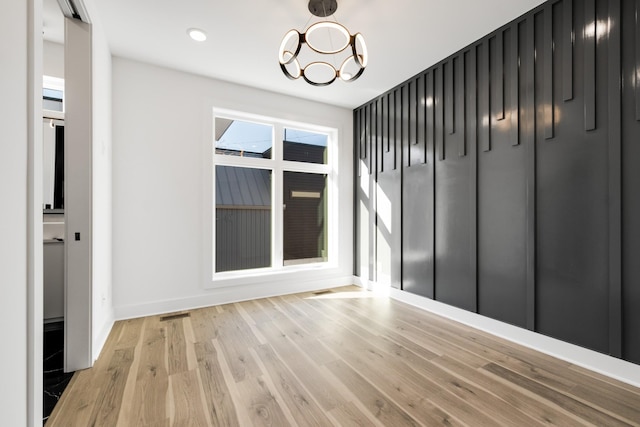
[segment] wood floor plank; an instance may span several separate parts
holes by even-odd
[[[593,381],[599,387],[605,387],[613,393],[623,393],[632,397],[640,397],[640,389],[631,385],[580,366],[574,365],[569,365],[569,371],[577,377],[575,378],[580,378],[580,382],[584,384],[587,381]]]
[[[419,364],[407,365],[376,347],[369,341],[360,340],[357,336],[347,332],[338,340],[329,342],[330,346],[338,352],[343,360],[375,386],[395,401],[402,409],[415,418],[421,420],[427,420],[429,424],[446,422],[453,423],[453,417],[451,413],[455,412],[462,422],[471,422],[475,425],[490,426],[501,425],[494,418],[490,418],[481,411],[468,403],[469,396],[462,396],[456,390],[462,386],[450,381],[443,387],[443,382],[435,381],[431,378],[434,368],[427,369],[428,361],[423,361]],[[421,376],[420,371],[428,373]]]
[[[488,355],[486,348],[474,347],[474,342],[464,342],[459,339],[459,335],[444,333],[442,328],[432,323],[423,321],[419,318],[410,318],[401,311],[395,310],[395,305],[390,303],[387,310],[389,318],[384,322],[391,334],[396,333],[421,343],[428,343],[432,352],[439,355],[445,354],[456,354],[463,361],[468,364],[479,367],[486,363],[493,354]],[[371,307],[361,308],[366,304],[378,304],[376,300],[359,301],[347,300],[348,304],[343,309],[349,318],[364,322],[367,318],[366,314]],[[360,308],[354,310],[354,306]]]
[[[200,387],[194,387],[198,382],[196,371],[186,371],[170,375],[169,380],[173,398],[171,403],[173,416],[173,426],[180,427],[205,427],[212,424],[205,414]]]
[[[164,322],[167,328],[168,360],[168,371],[169,375],[188,371],[189,367],[186,350],[186,345],[183,321],[182,319],[177,319]]]
[[[229,389],[224,379],[224,375],[220,366],[215,348],[211,342],[199,342],[195,344],[195,350],[197,358],[199,374],[203,387],[203,392],[208,406],[209,418],[214,425],[225,426],[237,426],[239,423],[236,413],[236,409]]]
[[[270,301],[274,302],[274,306],[283,312],[283,314],[300,327],[317,338],[318,338],[329,332],[331,332],[325,327],[331,324],[321,324],[315,319],[310,316],[308,311],[305,312],[303,305],[299,304],[299,300],[295,296],[289,295],[287,296],[270,298]],[[277,321],[283,319],[273,319]]]
[[[279,358],[269,344],[265,344],[257,347],[256,351],[268,374],[272,380],[283,399],[296,422],[300,425],[311,426],[325,426],[331,424],[330,420],[324,415],[321,409],[310,394]]]
[[[117,340],[114,346],[115,349],[124,349],[129,348],[136,347],[139,341],[142,336],[141,332],[144,324],[145,318],[135,318],[133,319],[125,320],[121,322],[122,331],[119,335]]]
[[[216,318],[223,321],[219,323],[218,332],[218,338],[222,351],[222,355],[225,359],[231,371],[236,382],[240,382],[249,377],[257,377],[261,375],[261,371],[249,351],[251,347],[259,344],[259,340],[248,331],[243,328],[238,329],[231,319],[232,315],[229,310],[232,306],[228,305],[224,307],[225,314]],[[251,334],[252,339],[246,335]]]
[[[250,405],[245,400],[245,396],[241,391],[239,385],[234,379],[230,368],[223,356],[222,357],[223,351],[218,339],[212,339],[211,342],[215,351],[219,358],[217,358],[222,375],[221,381],[223,381],[228,388],[238,418],[239,426],[252,426],[250,410]],[[218,310],[218,305],[213,309]]]
[[[115,426],[117,423],[129,369],[133,361],[135,348],[133,348],[115,350],[109,367],[107,371],[101,374],[99,381],[108,385],[102,388],[96,399],[96,403],[90,416],[88,425],[95,426]]]
[[[144,330],[144,337],[139,356],[139,362],[136,377],[135,390],[133,397],[130,420],[123,420],[123,425],[137,424],[146,425],[151,425],[164,422],[168,417],[166,403],[169,386],[167,367],[165,362],[166,358],[166,333],[164,328],[160,326],[159,321],[148,322]]]
[[[459,359],[467,364],[478,367],[483,366],[487,361],[484,356],[470,351],[447,340],[431,334],[426,331],[414,326],[410,323],[388,319],[386,325],[383,330],[390,334],[396,334],[401,335],[415,342],[419,342],[432,353],[440,355],[445,354],[455,354]],[[348,305],[344,305],[345,313],[335,309],[333,310],[339,317],[342,321],[352,325],[352,327],[359,328],[359,323],[371,323],[370,316],[359,314],[350,310]],[[380,306],[375,299],[367,299],[363,302],[368,305],[372,312],[379,312]],[[327,304],[329,301],[320,301],[320,304]],[[312,304],[316,304],[319,302],[315,300]],[[324,311],[320,305],[319,310]]]
[[[236,383],[240,393],[241,403],[248,414],[252,424],[257,427],[264,426],[287,426],[293,424],[286,416],[281,405],[277,401],[273,390],[270,389],[264,378],[260,377],[246,378],[242,381]]]
[[[357,425],[375,426],[436,425],[487,426],[640,426],[640,389],[397,301],[349,286],[318,292],[310,292],[195,309],[161,321],[161,315],[116,322],[94,367],[76,373],[46,424],[50,427],[103,426],[111,427],[196,425],[217,426]]]
[[[327,366],[335,376],[349,388],[354,391],[354,393],[373,415],[385,425],[394,426],[417,426],[422,425],[391,401],[382,393],[359,374],[342,361],[338,360],[327,364]]]
[[[518,385],[542,397],[547,400],[555,403],[559,406],[575,414],[579,417],[592,424],[611,427],[616,426],[629,426],[630,424],[602,412],[592,407],[586,405],[569,396],[554,390],[498,365],[491,363],[483,368],[507,381]]]
[[[353,402],[347,402],[346,404],[340,405],[333,408],[327,414],[336,422],[334,423],[340,426],[357,426],[361,427],[370,426],[371,422],[358,408]]]
[[[491,375],[484,374],[482,370],[469,367],[446,355],[441,357],[430,360],[435,364],[461,379],[465,379],[482,388],[486,391],[493,394],[503,400],[513,408],[529,415],[540,423],[544,425],[568,427],[585,425],[576,419],[569,416],[562,411],[553,408],[554,405],[545,404],[544,401],[532,399],[526,390],[514,384],[507,385],[503,382],[497,380]]]
[[[136,327],[135,329],[137,336],[133,334],[126,342],[130,344],[135,344],[134,351],[134,359],[131,364],[129,372],[123,392],[123,400],[118,418],[118,423],[116,427],[126,426],[129,420],[133,419],[133,403],[137,377],[141,360],[140,354],[142,350],[144,334],[147,322],[145,318],[140,318],[138,322],[135,323]]]
[[[278,329],[273,322],[264,322],[257,326],[267,338],[270,344],[276,351],[289,368],[312,393],[323,409],[327,411],[331,410],[337,406],[344,405],[348,403],[336,389],[331,386],[322,373],[320,368],[314,363],[310,363],[313,359],[314,348],[302,348],[296,345],[282,330]],[[317,346],[322,346],[318,341]],[[331,360],[336,360],[335,356]]]
[[[437,328],[447,331],[453,336],[457,336],[463,338],[468,342],[474,342],[516,359],[522,360],[530,365],[544,367],[553,372],[560,371],[565,371],[570,367],[570,363],[536,351],[531,351],[525,347],[495,336],[481,330],[475,329],[461,323],[444,318],[432,313],[424,311],[412,306],[407,306],[395,300],[393,303],[394,310],[398,312],[406,312],[418,317],[418,319],[408,322],[412,323],[416,320],[422,324],[432,324]]]
[[[640,420],[640,397],[636,397],[631,400],[628,395],[622,393],[612,393],[608,390],[596,389],[582,385],[577,385],[570,390],[573,396],[583,402],[586,402],[602,411],[622,419],[626,422],[632,423],[635,420]]]
[[[101,389],[92,387],[93,383],[93,372],[85,369],[84,371],[76,372],[73,377],[51,415],[47,421],[46,427],[54,427],[83,426],[88,425],[94,406],[98,403],[97,397]]]

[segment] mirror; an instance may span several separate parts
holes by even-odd
[[[64,120],[44,117],[43,120],[43,209],[45,213],[54,213],[61,212],[64,208]]]
[[[43,90],[42,94],[43,108],[43,213],[63,213],[64,205],[64,82],[63,78],[43,75]]]

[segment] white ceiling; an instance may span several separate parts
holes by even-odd
[[[540,4],[541,0],[339,0],[335,18],[353,33],[360,32],[365,37],[370,57],[368,66],[361,78],[351,83],[337,81],[328,87],[313,87],[301,80],[291,81],[282,74],[277,59],[277,51],[283,36],[291,27],[301,31],[311,16],[307,8],[308,0],[94,0],[113,55],[138,60],[206,76],[349,108],[357,107]],[[44,0],[44,38],[59,42],[63,39],[57,4],[55,0]],[[196,26],[208,32],[208,41],[197,44],[187,36],[186,29]]]

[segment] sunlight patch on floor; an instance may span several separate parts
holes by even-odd
[[[311,296],[304,299],[359,299],[382,298],[388,298],[388,292],[380,291],[371,291],[363,290],[361,291],[355,291],[333,292],[333,291]]]

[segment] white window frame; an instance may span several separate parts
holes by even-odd
[[[43,107],[43,117],[55,119],[64,120],[64,115],[66,110],[65,101],[66,103],[65,88],[65,81],[61,78],[44,75],[43,78],[43,89],[47,89],[58,90],[63,93],[62,104],[62,111],[56,111],[45,109]]]
[[[264,276],[314,271],[335,271],[338,265],[339,254],[338,221],[339,204],[338,177],[338,129],[325,126],[310,124],[218,108],[213,108],[209,160],[206,164],[210,174],[209,196],[204,199],[210,201],[207,220],[210,227],[210,238],[206,238],[206,272],[205,288],[211,288],[251,283]],[[230,166],[272,170],[271,261],[272,267],[221,272],[216,272],[215,261],[216,234],[215,219],[216,214],[215,173],[216,166]],[[327,261],[300,264],[284,265],[283,258],[283,181],[284,171],[325,174],[327,178]],[[222,118],[250,122],[273,126],[271,159],[254,158],[215,154],[215,118]],[[318,164],[283,160],[284,128],[327,134],[327,164]]]

